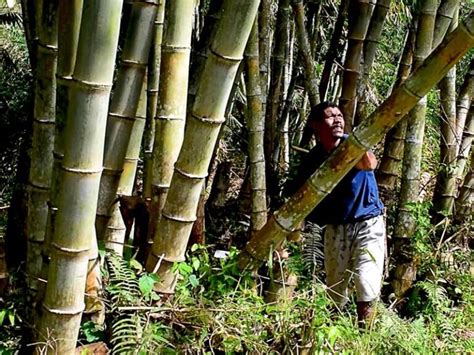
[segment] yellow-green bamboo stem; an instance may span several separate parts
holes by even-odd
[[[341,110],[344,116],[345,124],[345,132],[351,132],[353,125],[353,119],[355,111],[357,98],[357,86],[360,74],[360,64],[362,53],[363,45],[370,22],[371,12],[371,7],[370,0],[356,0],[351,3],[349,11],[348,45],[344,65],[344,72],[343,76],[341,96],[339,101]]]
[[[229,96],[258,7],[258,0],[244,2],[235,0],[225,0],[223,7],[223,13],[209,51],[209,55],[205,65],[193,107],[187,117],[187,127],[181,151],[176,164],[166,203],[163,209],[161,218],[156,229],[153,248],[146,265],[148,271],[154,271],[159,260],[158,272],[161,282],[157,285],[162,292],[173,292],[175,279],[175,275],[172,271],[172,264],[177,261],[183,261],[188,238],[194,221],[196,217],[196,210],[203,185],[225,112]]]
[[[254,23],[247,45],[245,54],[247,70],[246,84],[247,90],[247,103],[248,107],[247,114],[247,123],[249,134],[249,141],[248,145],[249,151],[250,176],[251,194],[251,231],[259,230],[266,222],[267,218],[266,192],[265,171],[265,157],[263,148],[264,118],[262,111],[260,84],[258,36],[259,31],[258,26],[258,16]]]
[[[271,75],[266,108],[265,122],[264,143],[265,155],[267,174],[267,187],[269,190],[269,195],[276,195],[278,190],[277,165],[274,154],[277,144],[277,121],[281,112],[281,108],[284,98],[284,81],[286,56],[290,38],[290,23],[289,19],[290,11],[290,0],[279,0],[276,22],[275,37],[275,43],[271,58]]]
[[[261,82],[260,86],[261,89],[262,114],[264,118],[266,115],[267,100],[269,84],[269,74],[271,43],[270,39],[272,35],[273,21],[271,8],[272,4],[272,0],[261,0],[260,4],[259,19],[259,66]]]
[[[456,181],[460,183],[463,180],[464,172],[474,140],[474,105],[471,104],[471,108],[469,112],[468,119],[466,123],[459,152],[457,159],[456,176]]]
[[[51,258],[38,342],[37,352],[47,353],[74,354],[82,313],[84,309],[84,295],[89,255],[102,167],[107,113],[114,68],[122,6],[121,1],[91,0],[84,1],[76,64],[70,88],[70,99],[65,136],[65,151],[62,165],[63,169],[55,231],[51,247]]]
[[[36,278],[40,276],[42,260],[41,251],[45,236],[53,160],[54,130],[56,103],[56,78],[57,56],[57,0],[40,0],[36,6],[39,13],[36,31],[38,36],[34,92],[34,103],[32,145],[30,154],[31,162],[29,175],[28,198],[28,214],[26,222],[27,243],[27,256],[26,269],[28,277],[28,285],[33,290],[37,289]]]
[[[421,99],[474,44],[474,20],[471,16],[452,33],[446,37],[444,41],[418,69],[399,87],[365,120],[354,131],[333,153],[297,192],[279,210],[275,212],[264,227],[255,234],[239,257],[239,264],[241,268],[256,268],[267,259],[268,253],[272,247],[280,244],[288,234],[292,232],[301,222],[330,192],[360,159],[365,152],[382,139],[383,135],[414,107],[417,101]]]
[[[96,223],[96,232],[100,241],[105,237],[106,230],[112,211],[123,168],[125,156],[132,131],[147,65],[153,31],[152,31],[158,8],[158,0],[135,0],[132,5],[132,10],[129,22],[123,51],[117,74],[116,84],[110,106],[106,134],[103,169],[99,196]]]
[[[460,190],[460,194],[456,200],[456,210],[455,219],[459,224],[473,218],[474,214],[474,148],[471,152],[471,164],[470,169],[464,180],[464,182]]]
[[[363,65],[361,70],[363,75],[357,90],[358,94],[357,100],[356,113],[354,119],[355,125],[359,124],[362,119],[367,115],[367,111],[366,88],[369,81],[369,76],[375,57],[377,47],[380,42],[380,38],[385,20],[387,14],[389,10],[391,0],[378,0],[370,20],[370,23],[368,28],[366,37],[364,42],[362,59]]]
[[[441,81],[438,86],[440,90],[441,117],[440,166],[440,170],[437,175],[436,184],[433,199],[434,222],[436,223],[445,216],[451,216],[453,211],[454,201],[457,192],[456,185],[457,148],[460,138],[456,137],[456,126],[457,122],[456,107],[456,67],[453,67]],[[458,25],[458,11],[455,13],[448,32],[451,32]]]
[[[305,76],[305,82],[306,90],[308,94],[311,106],[313,106],[319,103],[319,93],[314,63],[311,52],[311,48],[305,26],[305,20],[304,9],[302,0],[292,0],[291,5],[292,5],[295,18],[296,30],[301,58],[302,58]]]
[[[57,212],[61,174],[61,165],[64,154],[64,131],[66,123],[67,112],[69,101],[69,84],[71,83],[76,59],[79,32],[82,13],[83,0],[76,0],[72,1],[60,1],[58,9],[58,44],[57,85],[56,116],[55,125],[54,152],[54,163],[51,182],[51,187],[45,238],[42,251],[43,257],[42,269],[41,274],[43,279],[47,279],[48,271],[51,239],[54,234],[55,219]],[[39,301],[44,297],[45,284],[40,284]]]
[[[394,128],[389,131],[385,140],[384,151],[379,168],[377,172],[377,180],[381,198],[385,204],[396,201],[396,196],[394,196],[394,192],[396,184],[400,177],[400,172],[401,162],[403,158],[404,142],[407,122],[406,117],[397,123]],[[394,86],[397,87],[406,80],[410,73],[412,65],[413,55],[413,50],[416,33],[412,25],[407,35],[403,52],[399,64],[397,76],[397,80]]]
[[[166,198],[173,173],[173,167],[177,159],[183,141],[186,112],[189,64],[194,4],[194,0],[175,0],[166,4],[167,29],[162,45],[159,97],[155,121],[155,136],[153,152],[152,193],[153,209],[152,218],[157,223]]]
[[[441,42],[447,32],[450,25],[451,24],[457,8],[459,7],[459,0],[443,0],[437,11],[435,27],[434,30],[432,47],[433,49],[437,47]]]
[[[470,107],[472,103],[472,99],[474,94],[474,59],[472,59],[469,68],[459,92],[457,108],[456,136],[459,140],[462,136],[466,120]],[[459,144],[457,150],[459,154]],[[462,166],[462,171],[464,168]]]
[[[392,285],[396,296],[401,297],[412,285],[416,277],[417,264],[410,239],[416,231],[416,220],[409,206],[413,203],[419,202],[421,163],[427,105],[427,98],[423,97],[410,112],[407,121],[407,128],[405,138],[403,165],[398,210],[393,233],[395,244],[396,267],[392,281]],[[419,12],[418,25],[414,53],[414,68],[420,66],[431,51],[431,47],[437,7],[437,0],[422,0],[419,4]]]
[[[155,133],[155,116],[158,100],[159,79],[161,62],[161,47],[163,34],[163,30],[165,10],[165,0],[159,0],[159,3],[154,27],[152,43],[148,65],[148,76],[146,120],[145,129],[143,137],[144,171],[143,172],[143,197],[146,199],[151,199],[152,193],[152,156]]]
[[[146,79],[144,81],[142,92],[139,101],[136,118],[134,122],[133,127],[124,161],[123,170],[117,191],[117,195],[123,195],[128,196],[132,195],[137,169],[140,150],[140,145],[145,127],[147,103]],[[112,250],[120,255],[123,253],[123,249],[125,242],[126,228],[119,209],[119,203],[113,204],[112,216],[108,225],[105,237],[105,245],[106,249]]]
[[[339,43],[343,33],[344,25],[348,12],[350,0],[341,0],[338,11],[338,16],[334,28],[330,43],[326,57],[324,66],[321,78],[319,87],[320,95],[321,100],[327,100],[327,93],[333,65],[335,61],[339,47]]]

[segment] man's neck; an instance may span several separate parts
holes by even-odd
[[[341,142],[341,138],[332,138],[332,137],[329,139],[320,140],[320,142],[324,150],[328,153],[332,152],[340,143]]]

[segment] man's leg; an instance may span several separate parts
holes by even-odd
[[[348,299],[348,293],[347,288],[351,275],[350,271],[351,255],[351,250],[350,241],[347,237],[347,232],[348,226],[344,225],[327,225],[324,236],[324,249],[325,259],[326,281],[328,289],[328,293],[338,307],[344,306]]]
[[[358,223],[356,239],[353,246],[355,281],[357,296],[357,308],[359,324],[363,323],[370,317],[372,310],[371,304],[379,297],[382,281],[385,250],[385,226],[383,216],[379,216],[362,222]]]

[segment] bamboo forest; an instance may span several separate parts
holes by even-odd
[[[474,353],[474,0],[0,0],[0,197],[0,354],[401,354]]]

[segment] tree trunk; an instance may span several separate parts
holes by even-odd
[[[411,286],[416,276],[416,270],[417,266],[412,244],[410,240],[416,230],[416,221],[410,209],[410,204],[419,202],[420,182],[420,175],[427,103],[427,98],[423,97],[410,112],[407,121],[400,195],[398,211],[394,228],[394,237],[396,261],[396,268],[392,284],[396,297],[401,297]],[[431,51],[437,4],[437,0],[422,0],[420,6],[418,24],[414,53],[414,69],[420,67]]]
[[[259,53],[258,38],[259,34],[258,21],[258,16],[254,23],[245,52],[247,73],[246,79],[247,95],[247,102],[248,108],[247,113],[248,141],[250,173],[251,199],[251,231],[253,232],[260,229],[266,222],[267,216],[266,191],[265,168],[265,157],[263,148],[264,140],[264,118],[262,111],[259,64]]]
[[[26,222],[27,242],[27,255],[26,270],[28,277],[28,286],[34,293],[38,288],[36,278],[40,276],[42,260],[41,252],[45,236],[51,180],[53,165],[53,152],[55,124],[56,98],[57,37],[57,0],[43,0],[38,2],[37,8],[38,12],[37,26],[36,30],[38,38],[34,91],[35,91],[33,120],[32,145],[30,153],[31,161],[29,176],[29,185],[27,190],[28,198],[28,213]]]
[[[225,0],[223,7],[223,14],[209,51],[209,55],[204,68],[193,107],[187,118],[187,126],[182,149],[177,161],[166,203],[156,230],[152,252],[148,258],[146,267],[148,271],[157,271],[161,281],[158,285],[159,290],[163,292],[174,292],[175,274],[172,270],[173,263],[183,261],[186,247],[189,236],[195,217],[197,206],[221,124],[223,123],[225,111],[234,80],[258,7],[258,0],[244,2],[233,0]]]
[[[149,56],[147,77],[147,96],[146,121],[142,145],[144,158],[143,187],[143,195],[145,199],[151,199],[152,195],[152,156],[155,133],[155,116],[158,100],[159,81],[161,61],[161,50],[165,11],[165,0],[159,0],[158,8],[154,26],[152,42]]]
[[[417,101],[427,93],[470,48],[474,46],[474,20],[471,16],[452,33],[448,36],[432,55],[399,87],[365,120],[354,131],[333,153],[297,192],[279,210],[275,212],[263,228],[255,234],[239,257],[239,267],[254,269],[266,260],[270,249],[280,244],[289,233],[321,202],[360,159],[367,150],[382,139],[383,135],[392,127],[410,110],[414,107]]]
[[[344,117],[345,123],[345,132],[351,132],[353,125],[353,121],[357,100],[357,86],[360,74],[360,63],[362,55],[363,45],[369,25],[371,16],[371,9],[370,0],[356,0],[351,3],[349,14],[349,19],[348,40],[347,51],[344,64],[344,70],[341,96],[339,101],[341,111]]]
[[[74,354],[84,303],[84,295],[90,247],[102,167],[108,104],[112,82],[119,30],[122,2],[112,1],[86,0],[84,4],[76,63],[72,82],[70,86],[70,101],[65,139],[65,152],[56,226],[51,249],[51,260],[39,334],[40,340],[37,346],[37,352]],[[47,348],[43,349],[46,341]]]

